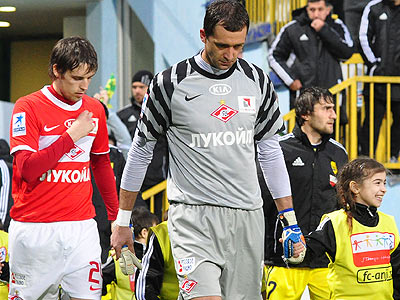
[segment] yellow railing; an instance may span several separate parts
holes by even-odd
[[[153,214],[155,211],[155,197],[158,193],[163,192],[162,203],[162,221],[164,221],[164,214],[167,209],[168,209],[169,205],[167,198],[166,188],[167,186],[166,180],[164,180],[164,181],[154,186],[147,190],[142,193],[142,199],[145,200],[145,201],[149,199],[150,203],[150,210]]]
[[[390,96],[391,84],[400,84],[400,76],[354,76],[330,88],[331,93],[336,97],[336,106],[337,120],[340,120],[339,96],[344,90],[348,96],[346,108],[349,122],[344,126],[345,138],[340,135],[343,131],[338,121],[335,124],[335,139],[341,142],[346,148],[349,155],[349,159],[355,159],[358,155],[358,130],[361,123],[358,116],[360,109],[357,105],[357,101],[359,86],[360,83],[370,83],[370,98],[363,101],[370,101],[370,116],[365,116],[370,118],[370,130],[369,137],[370,156],[375,158],[382,163],[388,168],[393,169],[400,169],[400,163],[391,163],[390,160],[391,155],[390,150],[390,143],[391,145],[390,135],[392,119],[390,104]],[[374,153],[373,138],[374,118],[373,114],[374,94],[374,84],[381,83],[386,84],[387,90],[387,103],[386,116],[382,123],[376,154]],[[295,115],[293,110],[283,117],[288,123],[289,133],[292,129]]]
[[[246,0],[246,8],[248,12],[251,24],[270,23],[272,27],[272,32],[276,35],[283,26],[287,23],[292,20],[291,11],[304,6],[307,4],[307,0]]]

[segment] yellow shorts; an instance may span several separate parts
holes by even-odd
[[[266,285],[266,299],[275,300],[279,300],[283,299],[288,300],[299,300],[301,297],[307,285],[308,285],[311,300],[324,300],[329,299],[330,294],[327,280],[328,268],[318,268],[314,269],[306,268],[289,268],[273,266],[265,266],[265,272],[264,270]]]

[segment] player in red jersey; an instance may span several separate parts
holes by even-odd
[[[18,296],[25,300],[42,298],[49,299],[56,299],[60,284],[72,299],[100,299],[102,283],[99,238],[96,223],[93,219],[95,212],[92,202],[92,190],[89,167],[91,167],[98,187],[107,208],[109,221],[115,220],[117,214],[118,202],[114,177],[109,158],[108,137],[104,109],[98,101],[85,95],[91,80],[97,70],[97,55],[92,45],[85,38],[71,37],[58,41],[52,51],[49,67],[49,74],[53,81],[50,86],[46,86],[36,92],[18,99],[14,108],[10,129],[11,153],[14,157],[13,168],[13,197],[15,203],[10,212],[12,219],[9,231],[10,265],[10,297]]]

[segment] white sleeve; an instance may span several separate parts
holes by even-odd
[[[291,190],[289,176],[286,167],[282,150],[279,144],[278,135],[275,135],[270,138],[257,142],[258,152],[258,158],[268,188],[274,200],[275,199],[285,197],[291,195]]]
[[[157,141],[145,141],[145,138],[139,137],[138,130],[136,130],[134,138],[132,142],[130,150],[129,149],[127,160],[123,173],[120,187],[125,190],[132,191],[136,192],[140,190],[142,184],[148,167],[152,159],[153,153],[154,148]]]

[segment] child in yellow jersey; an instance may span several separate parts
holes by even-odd
[[[382,202],[386,189],[386,170],[382,164],[370,158],[358,158],[344,165],[339,174],[337,188],[341,209],[323,216],[318,229],[306,236],[307,252],[305,259],[310,260],[317,255],[325,252],[331,261],[329,265],[328,282],[330,290],[330,299],[344,300],[357,299],[370,300],[383,299],[400,299],[400,259],[399,232],[393,217],[376,210]]]
[[[115,256],[113,256],[113,250],[110,251],[110,256],[103,268],[103,295],[105,295],[102,300],[135,300],[135,274],[131,275],[124,275],[121,270],[119,263],[115,260]],[[133,209],[131,218],[133,230],[134,242],[134,248],[136,256],[141,260],[145,251],[148,232],[149,228],[158,224],[158,219],[156,215],[150,212],[147,208],[141,206]],[[107,287],[110,283],[112,285]]]
[[[8,298],[8,294],[9,272],[9,267],[8,263],[9,259],[8,250],[8,233],[2,230],[0,230],[0,299],[6,299]]]

